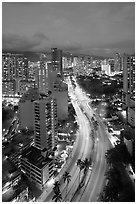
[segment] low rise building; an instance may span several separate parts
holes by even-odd
[[[49,179],[52,178],[54,171],[54,159],[50,158],[49,159],[46,155],[44,156],[43,157],[41,150],[33,146],[30,147],[22,152],[21,161],[21,170],[28,178],[36,183],[40,189],[43,189],[44,186]]]

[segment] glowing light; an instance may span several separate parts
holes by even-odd
[[[55,182],[54,178],[51,178],[47,183],[48,187],[51,187]]]
[[[126,111],[122,111],[121,113],[124,118],[126,119]]]

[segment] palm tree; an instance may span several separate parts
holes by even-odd
[[[59,193],[55,193],[52,199],[53,200],[55,200],[55,202],[59,202],[57,201],[61,202],[62,198],[60,191]]]
[[[98,128],[98,122],[96,121],[95,122],[94,120],[93,125],[96,132]]]
[[[85,175],[86,171],[90,165],[90,162],[86,157],[84,161],[83,160],[84,169],[84,173]]]
[[[115,189],[113,185],[108,185],[106,186],[105,187],[103,191],[100,195],[99,197],[99,201],[108,202],[117,202],[118,200],[118,192],[116,188]]]
[[[82,159],[78,159],[77,162],[77,166],[79,166],[82,161],[80,160]]]
[[[79,168],[80,169],[79,174],[79,186],[80,184],[80,176],[81,172],[84,167],[84,164],[82,160],[80,159],[77,160],[77,165]]]
[[[67,195],[67,191],[68,185],[71,180],[71,176],[66,170],[65,173],[63,175],[64,182],[67,181],[66,192],[66,197]]]
[[[55,181],[53,189],[53,191],[56,193],[54,194],[58,193],[56,194],[60,193],[60,187],[59,189],[60,184],[59,181]]]
[[[119,163],[129,164],[131,160],[130,154],[129,154],[125,145],[126,144],[119,144],[113,148],[109,150],[107,150],[106,155],[106,157],[107,163],[112,164],[117,163],[121,162]]]

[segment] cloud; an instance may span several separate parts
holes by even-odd
[[[24,51],[34,51],[39,52],[49,50],[53,46],[67,51],[88,53],[97,52],[107,53],[113,51],[115,52],[116,49],[125,51],[133,49],[134,51],[135,25],[135,3],[131,2],[39,2],[8,2],[4,2],[2,16],[3,14],[2,30],[3,28],[3,49]]]
[[[58,41],[58,42],[51,39],[43,33],[38,32],[31,36],[23,36],[15,34],[3,34],[2,43],[3,41],[2,46],[3,50],[16,51],[32,51],[37,52],[46,51],[51,49],[51,47],[57,47],[65,51],[79,51],[83,48],[81,44],[72,40],[66,40]]]
[[[49,42],[50,40],[47,36],[41,33],[37,33],[30,37],[24,36],[23,36],[15,34],[3,34],[2,41],[2,46],[3,50],[7,50],[20,51],[31,51],[37,46],[42,45],[40,44],[44,41],[45,42]]]

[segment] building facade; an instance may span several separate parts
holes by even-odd
[[[3,53],[2,56],[2,79],[5,80],[12,80],[18,78],[26,80],[29,78],[28,73],[28,61],[27,57],[26,57],[21,54],[15,54],[7,53]]]
[[[3,53],[2,56],[2,80],[12,80],[16,78],[16,69],[17,65],[16,64],[17,60],[16,59],[16,55],[9,53]]]
[[[63,120],[67,118],[68,116],[68,86],[64,83],[60,83],[62,84],[55,83],[54,86],[54,88],[52,92],[53,97],[56,98],[57,102],[57,115],[59,120]]]
[[[21,170],[31,181],[35,182],[40,189],[43,189],[44,186],[49,179],[52,178],[54,170],[54,159],[52,159],[45,157],[41,154],[41,150],[36,148],[37,147],[32,146],[26,149],[22,152],[21,161]]]
[[[39,99],[39,93],[38,89],[30,89],[32,90],[28,90],[21,98],[19,102],[19,109],[18,113],[19,117],[19,128],[21,129],[25,129],[26,127],[30,129],[34,130],[33,115],[33,103],[34,101]]]
[[[19,54],[3,53],[2,56],[2,73],[3,89],[3,93],[7,92],[7,95],[9,91],[11,91],[10,93],[11,95],[15,95],[17,93],[18,87],[19,86],[18,83],[19,80],[23,80],[27,81],[29,79],[28,64],[28,58],[21,54]],[[14,87],[12,87],[12,83],[13,84],[15,83]]]
[[[57,116],[59,120],[63,120],[67,118],[68,116],[68,86],[64,83],[62,81],[60,75],[58,75],[58,71],[56,70],[53,71],[52,69],[52,65],[50,64],[48,64],[48,88],[50,92],[51,90],[51,95],[56,99],[57,103]]]
[[[38,86],[39,90],[41,93],[45,93],[46,94],[48,90],[47,89],[47,82],[46,78],[48,77],[47,74],[48,74],[47,59],[45,54],[41,54],[40,57],[40,66],[38,72]]]
[[[3,80],[2,83],[2,95],[7,96],[11,95],[15,95],[16,93],[16,84],[15,80]]]
[[[27,80],[19,80],[18,83],[18,87],[17,92],[19,95],[23,95],[24,94],[30,89],[36,88],[35,87],[35,81],[33,80],[34,81],[30,80],[26,81]]]
[[[122,61],[120,53],[116,53],[115,55],[114,64],[114,68],[115,72],[120,72],[121,70],[122,65]]]
[[[51,48],[52,66],[53,71],[57,70],[58,72],[61,76],[62,78],[63,76],[62,61],[62,50],[60,50],[56,48]]]
[[[123,92],[122,96],[123,108],[124,109],[127,111],[127,121],[131,124],[133,125],[133,123],[135,116],[133,118],[133,116],[135,113],[134,108],[135,110],[135,56],[133,55],[124,55],[123,58]]]
[[[51,150],[55,147],[56,143],[57,133],[57,106],[56,99],[49,97],[45,98],[47,97],[34,101],[33,107],[34,119],[34,133],[35,147],[42,150],[44,149]]]
[[[105,61],[102,61],[101,66],[101,71],[107,75],[111,75],[111,70],[110,65],[107,60],[103,60]]]

